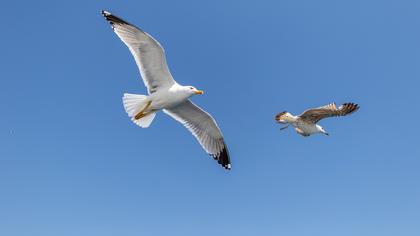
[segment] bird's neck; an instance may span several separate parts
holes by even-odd
[[[177,96],[183,97],[185,99],[189,98],[193,94],[191,94],[186,86],[184,86],[180,85],[176,83],[168,90],[177,94]]]
[[[287,117],[286,115],[283,119],[288,122],[291,123],[293,123],[297,121],[298,117],[295,116],[289,113],[288,112]]]

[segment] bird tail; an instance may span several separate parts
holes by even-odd
[[[147,110],[147,108],[150,104],[151,101],[149,100],[148,96],[135,94],[131,94],[125,93],[123,97],[123,102],[124,108],[128,115],[135,124],[143,128],[145,128],[149,127],[153,120],[156,115],[156,111],[153,111]],[[146,108],[146,115],[140,118],[136,118],[136,117],[139,113],[140,112],[145,109]]]

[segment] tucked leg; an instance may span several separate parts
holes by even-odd
[[[291,125],[286,125],[288,126],[285,126],[279,129],[282,130],[283,130],[289,127]]]
[[[153,101],[148,101],[145,107],[139,112],[138,112],[134,118],[135,120],[139,120],[140,119],[148,114],[149,113],[145,112],[150,106],[152,102]]]

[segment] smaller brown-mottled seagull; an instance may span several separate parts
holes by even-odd
[[[286,111],[278,113],[275,117],[275,119],[278,123],[287,124],[289,125],[281,128],[282,131],[291,125],[295,127],[296,132],[301,135],[307,137],[313,134],[320,133],[327,135],[329,135],[324,129],[324,128],[317,124],[320,120],[325,118],[337,116],[345,116],[350,114],[358,110],[359,108],[358,104],[350,103],[345,103],[337,108],[335,102],[327,105],[317,108],[308,109],[298,116],[295,116]]]

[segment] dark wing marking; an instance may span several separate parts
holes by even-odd
[[[211,115],[206,112],[196,105],[189,100],[186,101],[177,106],[169,109],[164,109],[163,111],[185,126],[196,138],[200,144],[205,150],[208,154],[212,156],[216,161],[226,169],[231,170],[231,163],[227,147],[225,143],[221,132],[216,122]]]
[[[358,110],[359,108],[358,104],[350,103],[345,103],[338,108],[337,108],[335,103],[332,103],[318,108],[309,109],[302,113],[302,114],[298,116],[302,119],[312,123],[316,123],[325,118],[337,116],[345,116],[350,114]]]
[[[114,31],[123,42],[127,45],[135,60],[144,83],[147,88],[149,93],[153,93],[162,87],[169,87],[175,83],[167,65],[164,50],[160,44],[151,36],[139,28],[116,16],[106,11],[102,11],[102,14],[111,25]]]

